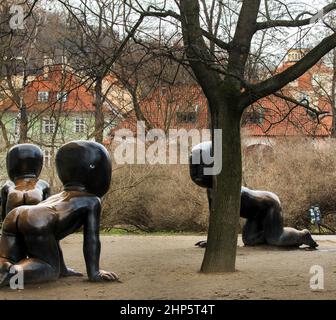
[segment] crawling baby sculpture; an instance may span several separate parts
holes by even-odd
[[[59,250],[58,241],[77,230],[83,226],[84,241],[83,248],[88,277],[90,281],[115,280],[119,279],[114,273],[105,271],[99,269],[100,248],[99,231],[99,223],[101,208],[101,203],[100,199],[109,189],[111,177],[111,161],[107,150],[98,143],[86,141],[74,141],[61,147],[56,156],[56,166],[58,175],[64,186],[64,191],[51,197],[37,205],[19,207],[11,211],[7,216],[3,224],[2,235],[0,241],[0,287],[8,284],[12,276],[23,269],[25,283],[39,282],[59,279],[61,271],[61,259]]]
[[[1,197],[2,201],[1,205],[2,211],[2,220],[4,220],[9,211],[17,207],[23,205],[34,205],[46,199],[50,194],[49,184],[45,181],[38,178],[41,172],[43,164],[43,155],[42,151],[38,146],[31,144],[20,144],[13,147],[8,151],[6,159],[7,172],[10,180],[5,183],[1,190]]]
[[[41,172],[43,164],[43,155],[42,151],[38,146],[31,144],[20,144],[13,147],[7,152],[6,163],[8,175],[11,180],[6,182],[1,190],[2,200],[2,222],[8,213],[13,209],[23,205],[35,205],[46,199],[50,196],[50,191],[49,184],[45,181],[38,178]],[[63,255],[60,245],[58,244],[61,267],[61,276],[82,276],[82,273],[77,272],[74,270],[65,266]]]
[[[300,231],[293,228],[284,227],[283,222],[283,217],[281,204],[279,199],[274,193],[263,191],[257,191],[242,187],[241,192],[241,203],[240,216],[247,219],[243,228],[243,241],[246,246],[252,246],[266,244],[277,246],[289,247],[307,245],[312,248],[316,248],[319,245],[313,240],[309,230],[304,230]],[[203,168],[212,166],[206,165],[202,162],[202,157],[198,156],[204,152],[210,154],[211,146],[211,142],[205,142],[194,147],[190,159],[190,174],[193,181],[200,186],[207,189],[209,208],[211,208],[212,194],[212,177],[203,175]],[[206,241],[199,241],[196,245],[202,247],[206,247]],[[201,159],[197,164],[195,159]]]

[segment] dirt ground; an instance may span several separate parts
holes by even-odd
[[[230,274],[222,274],[206,275],[198,272],[202,261],[204,250],[194,247],[195,242],[203,238],[199,236],[101,236],[102,245],[101,268],[118,273],[122,283],[88,283],[86,276],[81,278],[64,278],[54,282],[32,285],[26,285],[24,290],[12,290],[8,288],[0,289],[0,299],[138,299],[336,299],[336,237],[315,237],[321,246],[317,251],[296,250],[281,250],[267,247],[249,248],[243,247],[240,238],[237,260],[237,272]],[[66,263],[79,271],[85,272],[85,268],[82,250],[82,235],[74,235],[69,237],[62,242]],[[310,289],[309,282],[312,276],[309,272],[312,265],[319,265],[324,268],[325,276],[325,290],[316,292]]]

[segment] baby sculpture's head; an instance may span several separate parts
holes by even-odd
[[[210,160],[211,153],[212,147],[212,141],[208,141],[199,144],[195,146],[192,150],[189,160],[190,172],[191,179],[198,185],[204,188],[212,188],[212,175],[204,175],[204,168],[209,168],[213,167],[213,161],[209,164],[205,164],[203,160],[205,159]],[[207,161],[208,163],[211,161]]]
[[[43,153],[41,149],[37,146],[32,144],[21,144],[13,146],[8,152],[6,159],[7,170],[9,178],[13,181],[20,178],[38,178],[41,172],[43,164]]]
[[[108,190],[110,186],[112,169],[111,160],[108,152],[105,147],[98,143],[89,141],[73,141],[62,146],[58,151],[56,155],[56,167],[58,175],[64,186],[67,187],[75,186],[84,187],[87,192],[94,194],[99,197],[102,197]]]

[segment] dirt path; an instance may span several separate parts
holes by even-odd
[[[67,278],[54,282],[36,285],[26,285],[25,290],[17,291],[6,288],[0,290],[0,299],[336,299],[336,237],[317,237],[321,250],[315,251],[296,250],[286,251],[263,247],[255,248],[248,248],[242,247],[240,239],[237,260],[238,272],[224,275],[205,275],[198,272],[201,264],[204,250],[193,247],[194,243],[203,238],[198,236],[101,236],[102,250],[101,267],[107,270],[115,271],[120,277],[123,283],[90,283],[85,278]],[[68,265],[80,271],[85,272],[82,250],[82,235],[73,235],[62,242],[65,258]],[[311,291],[309,285],[310,276],[309,271],[312,265],[321,265],[325,271],[325,290],[318,292]]]

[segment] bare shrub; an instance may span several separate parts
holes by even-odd
[[[289,140],[277,141],[276,145],[273,150],[273,154],[263,157],[255,153],[245,157],[244,162],[244,184],[252,189],[267,190],[276,193],[280,198],[284,211],[285,221],[287,225],[300,228],[309,227],[308,209],[313,204],[319,204],[324,221],[331,226],[335,226],[336,202],[334,196],[334,191],[336,187],[336,169],[335,142],[330,139],[323,141],[314,141],[311,139],[293,139]]]
[[[176,165],[163,166],[157,165],[153,166],[145,165],[126,165],[122,166],[115,166],[113,173],[113,184],[108,194],[104,197],[103,206],[102,226],[105,228],[110,228],[117,225],[128,225],[135,226],[139,229],[149,231],[159,230],[172,231],[202,231],[206,230],[208,213],[206,196],[204,190],[194,185],[189,177],[188,166]]]
[[[101,224],[102,228],[112,228],[118,226],[133,230],[158,231],[206,231],[209,213],[205,189],[199,188],[190,180],[188,165],[117,165],[114,162],[111,189],[104,197]],[[244,155],[244,177],[243,184],[252,189],[272,191],[280,197],[284,211],[286,225],[299,228],[305,228],[310,226],[308,210],[312,204],[319,204],[324,222],[331,227],[336,227],[336,200],[334,200],[334,191],[336,187],[336,143],[331,139],[314,144],[312,139],[297,139],[292,138],[289,140],[277,141],[271,154],[262,152],[257,149]],[[53,162],[50,167],[44,166],[41,177],[52,184],[52,194],[62,191],[62,185],[57,176]],[[1,155],[1,181],[6,182],[7,176],[4,151]]]

